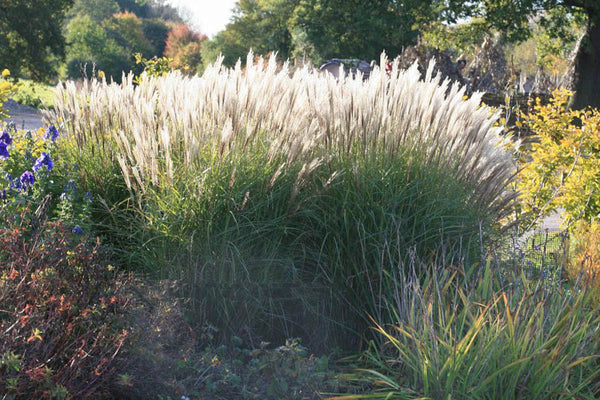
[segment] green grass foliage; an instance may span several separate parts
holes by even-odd
[[[600,394],[598,339],[600,318],[597,308],[592,308],[589,301],[590,292],[545,285],[543,280],[528,280],[525,275],[513,276],[508,286],[500,286],[495,270],[488,266],[475,282],[467,286],[459,273],[448,270],[429,273],[424,281],[413,276],[399,280],[397,295],[389,304],[396,314],[394,324],[380,324],[375,320],[374,330],[386,341],[384,345],[374,343],[363,355],[361,366],[350,378],[372,387],[364,394],[334,397],[340,399],[594,399]]]
[[[53,108],[54,92],[54,85],[45,84],[28,79],[24,79],[20,78],[17,82],[18,89],[12,97],[15,102],[37,108]]]

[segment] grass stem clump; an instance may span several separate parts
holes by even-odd
[[[395,311],[394,323],[382,324],[373,319],[374,329],[384,341],[383,345],[374,342],[364,354],[361,362],[362,368],[348,377],[372,385],[365,395],[342,395],[339,399],[481,399],[595,399],[600,394],[598,360],[599,313],[589,300],[590,292],[576,288],[567,290],[560,287],[543,285],[542,281],[528,280],[524,275],[514,277],[509,285],[501,287],[493,269],[488,266],[473,287],[467,289],[456,272],[429,271],[425,280],[414,275],[402,279],[398,294],[389,304],[389,309]]]

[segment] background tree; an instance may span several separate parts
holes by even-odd
[[[109,33],[118,44],[123,47],[129,52],[136,53],[141,53],[143,57],[151,57],[156,54],[152,53],[153,49],[152,45],[145,36],[143,31],[141,19],[133,13],[125,11],[127,12],[117,13],[107,20],[106,25]]]
[[[223,53],[225,65],[232,65],[240,58],[244,58],[251,47],[256,54],[266,54],[270,52],[277,52],[280,58],[305,56],[317,63],[332,57],[361,58],[369,60],[378,59],[383,49],[394,55],[398,55],[403,47],[416,41],[418,33],[413,27],[420,13],[428,10],[429,5],[417,0],[401,2],[394,0],[376,0],[368,2],[351,0],[239,0],[236,5],[231,23],[205,46],[205,59],[212,62],[219,53]]]
[[[67,62],[67,76],[74,79],[85,77],[90,77],[92,73],[101,70],[105,73],[107,78],[112,78],[120,82],[122,72],[128,69],[131,64],[129,60],[130,56],[125,48],[116,41],[114,32],[110,34],[105,23],[97,23],[90,15],[82,14],[72,19],[67,26],[66,33],[66,38],[69,43]]]
[[[290,32],[289,21],[298,0],[240,0],[236,4],[231,22],[227,25],[225,30],[219,33],[207,44],[207,48],[205,52],[205,60],[212,63],[220,53],[224,56],[224,63],[231,66],[239,59],[245,59],[249,49],[253,49],[254,53],[264,55],[270,52],[277,52],[280,57],[284,59],[291,56],[292,44],[292,37]]]
[[[368,60],[378,60],[383,49],[391,56],[399,55],[405,46],[415,43],[419,32],[413,28],[417,20],[416,11],[421,9],[419,1],[374,0],[368,2],[357,0],[301,0],[294,10],[291,25],[296,48],[295,55],[306,55],[318,62],[334,57],[357,58]],[[305,54],[307,49],[313,50],[309,54]]]
[[[532,35],[532,29],[529,23],[531,18],[539,17],[541,23],[552,36],[562,36],[568,34],[567,28],[571,25],[570,21],[574,18],[581,18],[585,20],[586,32],[580,41],[575,59],[575,72],[573,88],[575,93],[570,102],[571,107],[578,109],[587,106],[600,107],[600,93],[597,89],[600,85],[600,71],[597,67],[600,63],[600,0],[528,0],[516,1],[487,0],[475,2],[463,2],[466,4],[457,4],[460,2],[450,2],[444,7],[445,13],[455,19],[461,16],[481,16],[489,28],[494,28],[504,33],[507,40],[516,42],[524,40]]]
[[[29,75],[38,80],[45,80],[54,75],[58,62],[64,60],[65,54],[65,42],[62,32],[63,23],[66,11],[72,6],[74,0],[1,0],[0,5],[0,67],[10,69],[14,77],[22,73]]]
[[[76,0],[68,15],[72,18],[83,15],[89,16],[92,21],[99,23],[106,19],[110,18],[114,14],[120,11],[119,4],[113,0]]]
[[[187,70],[191,72],[196,72],[202,63],[201,50],[202,43],[207,39],[207,37],[191,30],[187,25],[179,24],[174,26],[168,35],[164,53],[166,57],[173,59],[173,67],[178,69]]]
[[[152,54],[159,56],[164,54],[166,42],[170,29],[166,21],[158,18],[144,18],[142,21],[142,30],[145,37],[152,47]]]
[[[168,15],[173,8],[154,0],[75,0],[65,32],[68,45],[67,50],[67,77],[78,78],[102,70],[107,78],[120,81],[123,72],[140,72],[141,66],[136,64],[134,54],[140,53],[143,58],[162,57],[172,22],[153,15]],[[199,47],[195,52],[188,48],[188,53],[196,54],[200,58]],[[136,11],[139,15],[130,10]]]
[[[121,10],[131,12],[142,18],[147,17],[150,9],[149,2],[148,0],[116,0]]]
[[[136,71],[134,53],[140,53],[145,57],[154,56],[152,43],[144,36],[141,19],[131,12],[122,12],[112,13],[115,9],[119,11],[118,4],[111,0],[93,0],[97,8],[85,8],[90,4],[85,0],[78,0],[73,10],[81,13],[70,20],[66,28],[66,37],[68,42],[67,75],[71,78],[77,78],[90,75],[93,70],[97,71],[102,70],[108,78],[119,82],[123,72]]]

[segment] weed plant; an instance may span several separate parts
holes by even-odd
[[[48,117],[65,129],[70,145],[64,146],[65,156],[80,167],[80,186],[99,194],[96,228],[108,243],[121,249],[131,267],[157,276],[181,279],[188,287],[186,293],[198,322],[215,322],[234,334],[269,338],[299,336],[311,338],[310,348],[352,342],[336,330],[362,332],[365,322],[352,321],[378,309],[380,300],[369,294],[387,272],[382,253],[395,264],[410,256],[412,249],[425,258],[433,255],[440,246],[466,248],[479,240],[478,229],[505,215],[511,194],[505,189],[514,172],[510,142],[500,134],[493,111],[480,105],[480,94],[464,100],[464,90],[432,76],[432,66],[422,80],[416,65],[403,72],[395,66],[390,74],[375,68],[368,81],[352,77],[339,81],[306,68],[290,74],[287,64],[279,67],[274,60],[254,63],[250,54],[245,68],[225,69],[217,62],[200,77],[185,77],[177,73],[158,76],[126,77],[121,85],[96,80],[60,85],[54,111]]]

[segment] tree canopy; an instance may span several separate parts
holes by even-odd
[[[388,54],[399,54],[406,45],[414,43],[419,35],[413,27],[416,22],[415,10],[423,2],[413,0],[402,2],[391,0],[377,0],[366,2],[358,0],[301,0],[295,8],[289,25],[294,39],[295,53],[305,55],[320,60],[335,57],[362,58],[368,60],[377,60],[384,49]]]
[[[600,96],[595,88],[600,87],[600,71],[596,67],[600,62],[600,0],[526,0],[514,1],[492,0],[467,1],[459,0],[433,0],[426,2],[418,0],[373,0],[368,2],[355,0],[239,0],[236,4],[235,13],[225,30],[205,44],[205,58],[212,60],[220,52],[225,56],[225,64],[232,64],[239,58],[243,58],[250,47],[259,54],[277,51],[281,58],[306,56],[316,63],[334,57],[376,60],[381,52],[385,50],[392,57],[397,55],[408,45],[414,44],[432,23],[454,24],[469,19],[477,19],[478,30],[499,31],[507,42],[520,42],[532,36],[531,20],[535,18],[551,36],[567,36],[571,20],[578,19],[586,24],[587,32],[581,42],[575,64],[574,88],[576,93],[571,104],[577,108],[587,105],[600,106]]]
[[[283,58],[302,56],[308,57],[317,62],[336,56],[365,58],[369,60],[378,59],[382,49],[392,54],[399,54],[404,46],[414,43],[419,33],[413,28],[422,9],[427,7],[420,0],[410,0],[402,2],[395,0],[375,0],[367,2],[356,0],[241,0],[236,3],[234,15],[224,31],[216,35],[207,46],[208,58],[215,58],[220,51],[224,56],[226,64],[233,64],[237,59],[245,56],[250,47],[258,54],[276,52]]]
[[[29,74],[35,79],[44,80],[52,76],[55,72],[58,62],[63,60],[65,55],[65,42],[62,32],[64,18],[66,11],[73,5],[73,0],[1,0],[0,5],[0,67],[10,69],[13,75],[17,76],[21,73]]]
[[[481,17],[489,29],[494,28],[502,32],[508,41],[521,41],[531,36],[532,32],[529,22],[532,18],[539,18],[542,25],[554,36],[566,35],[569,20],[573,18],[580,18],[584,20],[586,25],[586,32],[580,41],[575,60],[575,72],[573,89],[575,93],[570,102],[570,106],[577,109],[589,106],[600,108],[600,93],[597,89],[600,85],[600,71],[597,67],[600,63],[600,0],[527,0],[513,1],[491,0],[481,0],[470,2],[447,2],[445,15],[455,19],[467,16],[474,16]],[[444,4],[443,0],[438,1]]]
[[[123,72],[140,72],[141,66],[136,65],[134,54],[139,53],[143,58],[159,57],[163,55],[169,33],[176,21],[181,21],[177,16],[173,22],[154,16],[167,14],[171,8],[157,1],[147,0],[75,0],[74,5],[68,14],[69,18],[65,30],[67,45],[67,77],[74,78],[88,76],[92,73],[102,71],[108,79],[120,80]],[[200,58],[200,50],[196,48],[197,58]]]

